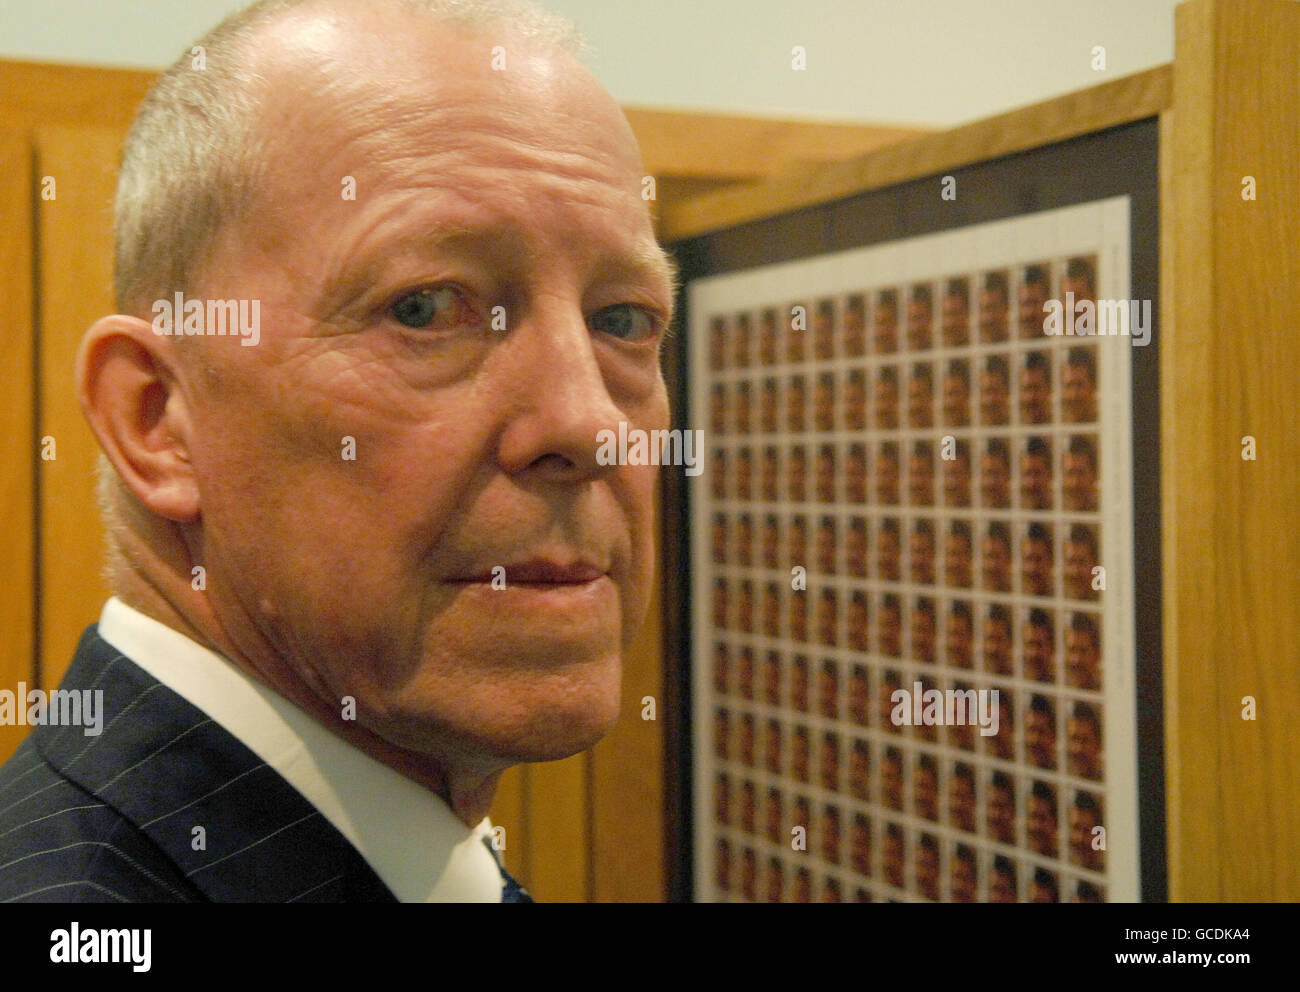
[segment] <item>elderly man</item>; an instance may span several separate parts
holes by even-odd
[[[486,816],[501,771],[518,762],[560,759],[593,745],[618,717],[621,658],[646,613],[653,574],[653,467],[601,464],[598,431],[667,428],[668,406],[657,353],[672,311],[673,273],[651,230],[636,142],[618,106],[577,61],[565,26],[521,3],[292,1],[260,4],[224,23],[162,78],[142,109],[125,153],[117,207],[117,314],[98,321],[85,336],[77,371],[81,401],[111,467],[104,482],[114,597],[83,639],[64,686],[103,690],[103,735],[41,726],[0,773],[0,901],[528,901],[498,865]],[[257,334],[193,334],[185,301],[242,300]],[[176,299],[175,328],[159,317]]]

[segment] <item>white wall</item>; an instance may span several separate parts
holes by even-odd
[[[575,19],[595,49],[591,67],[620,102],[649,106],[938,126],[979,118],[1170,61],[1173,56],[1173,0],[542,0],[543,5]],[[0,57],[161,69],[243,0],[0,0]],[[791,49],[798,44],[806,47],[808,68],[801,73],[791,70]],[[1092,48],[1106,46],[1106,72],[1091,69]]]

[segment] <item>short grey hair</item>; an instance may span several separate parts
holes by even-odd
[[[115,291],[117,308],[124,313],[147,314],[152,301],[192,290],[224,224],[245,218],[254,202],[266,157],[255,137],[260,91],[248,57],[251,43],[262,29],[291,12],[312,8],[373,9],[376,0],[263,0],[230,16],[195,44],[201,46],[202,70],[195,67],[200,54],[191,48],[161,75],[143,102],[125,144],[115,203]],[[389,6],[478,34],[494,28],[506,28],[515,36],[582,56],[585,47],[573,23],[526,0],[381,0]]]

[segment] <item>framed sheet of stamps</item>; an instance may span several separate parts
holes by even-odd
[[[1148,647],[1138,644],[1135,460],[1134,355],[1152,343],[1153,305],[1131,286],[1129,197],[1116,196],[695,279],[689,283],[686,378],[690,423],[705,429],[705,468],[689,495],[692,896],[699,901],[817,901],[1100,902],[1143,898],[1139,759],[1145,740],[1137,710]]]

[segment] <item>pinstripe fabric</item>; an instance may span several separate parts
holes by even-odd
[[[103,731],[98,737],[86,737],[81,727],[37,726],[0,772],[0,901],[91,902],[392,902],[396,899],[352,846],[307,800],[243,744],[103,641],[92,626],[83,636],[62,689],[103,689]]]

